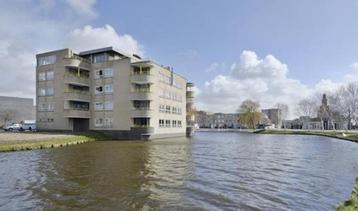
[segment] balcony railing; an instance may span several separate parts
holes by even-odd
[[[136,90],[136,91],[130,93],[130,100],[153,100],[155,96],[154,95],[152,92],[146,91],[142,91],[144,90],[140,91]]]
[[[91,66],[91,62],[86,59],[76,56],[72,56],[70,57],[66,57],[63,59],[64,65],[64,66],[71,67],[82,68],[80,69],[90,70]]]
[[[143,84],[150,83],[154,83],[155,79],[153,75],[149,74],[131,74],[130,79],[130,80],[132,83]]]
[[[65,78],[65,83],[77,85],[84,86],[89,86],[90,82],[90,79],[87,77],[80,77],[74,74],[66,74],[64,80]]]
[[[91,98],[90,93],[89,91],[85,91],[71,90],[66,90],[64,94],[64,96],[66,100],[82,101],[86,102],[90,102]]]
[[[69,109],[64,109],[64,117],[69,118],[90,118],[90,112],[89,110],[73,108],[67,108]]]
[[[152,110],[149,108],[133,108],[131,111],[131,117],[149,117],[153,116],[153,110]]]
[[[194,92],[192,91],[187,91],[186,93],[186,97],[189,98],[194,98]]]

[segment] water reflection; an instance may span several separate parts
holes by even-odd
[[[358,173],[358,144],[320,137],[260,135],[229,133],[197,133],[193,139],[166,139],[148,142],[97,142],[62,148],[0,154],[0,210],[43,209],[47,210],[70,209],[98,210],[163,209],[197,209],[214,210],[218,209],[235,210],[326,210],[332,209],[341,201],[348,197],[353,186],[354,178]]]

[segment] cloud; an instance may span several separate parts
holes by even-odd
[[[98,48],[113,46],[122,50],[125,52],[132,54],[134,53],[143,56],[144,54],[144,48],[140,45],[138,41],[134,39],[131,35],[125,34],[121,35],[117,33],[113,27],[109,25],[105,25],[104,27],[99,27],[95,28],[89,25],[87,25],[82,28],[77,28],[70,32],[65,41],[65,45],[77,51],[82,51],[91,49]]]
[[[71,43],[76,47],[82,48],[91,47],[95,44],[100,45],[112,45],[112,41],[118,47],[122,47],[126,50],[134,49],[135,52],[143,52],[138,42],[129,35],[118,35],[111,26],[107,26],[100,28],[94,28],[90,26],[81,27],[87,23],[89,18],[94,18],[96,13],[94,6],[96,1],[78,1],[34,0],[28,0],[24,1],[8,1],[0,7],[0,73],[1,77],[0,90],[0,95],[20,97],[29,97],[34,98],[36,85],[35,80],[36,60],[35,55],[38,53],[68,47],[67,44]],[[101,34],[96,37],[95,33]]]
[[[222,63],[214,62],[210,64],[205,70],[205,72],[210,73],[208,72],[213,72],[218,70],[222,70],[226,68],[226,67],[225,63]]]
[[[95,6],[96,0],[67,0],[67,2],[72,9],[77,13],[82,16],[88,18],[93,18],[97,17],[97,14],[93,7]]]
[[[231,65],[231,74],[227,75],[218,75],[213,79],[206,82],[204,87],[201,92],[197,97],[198,107],[205,110],[219,112],[235,112],[243,100],[250,99],[255,100],[260,102],[263,108],[267,108],[272,106],[277,103],[282,102],[287,104],[292,107],[300,100],[311,94],[312,91],[308,87],[297,80],[289,78],[287,65],[278,60],[272,55],[268,55],[263,59],[258,58],[255,52],[251,51],[243,51],[240,56],[240,61]]]

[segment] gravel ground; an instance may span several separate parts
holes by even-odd
[[[27,132],[0,132],[0,143],[2,142],[21,141],[34,141],[38,140],[39,141],[47,139],[60,138],[74,137],[74,135],[62,134],[45,133]]]

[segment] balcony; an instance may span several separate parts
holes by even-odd
[[[63,59],[64,65],[64,66],[69,67],[73,67],[83,69],[90,71],[91,65],[90,61],[89,61],[86,59],[76,56],[72,56],[70,57],[66,57]]]
[[[73,108],[68,108],[70,109],[65,109],[64,112],[64,117],[67,118],[90,118],[90,111],[88,110],[77,109]]]
[[[153,116],[154,113],[153,110],[152,110],[148,108],[138,108],[140,109],[133,108],[131,111],[131,117],[137,118],[136,117],[140,118],[142,117],[146,118],[144,117],[149,117]]]
[[[155,97],[153,93],[147,90],[146,91],[142,90],[136,90],[138,91],[134,91],[130,93],[130,100],[153,100]]]
[[[90,85],[90,79],[86,77],[78,77],[77,75],[69,74],[67,75],[65,75],[65,83],[67,84],[71,84],[79,86],[85,86],[89,87]]]
[[[186,91],[186,98],[194,98],[194,92],[192,91]]]
[[[90,102],[91,98],[89,91],[80,91],[70,90],[66,92],[65,91],[64,96],[65,100],[76,101],[86,102]]]
[[[141,84],[145,84],[149,83],[153,84],[155,80],[154,76],[150,74],[133,74],[130,76],[130,80],[132,83]]]

